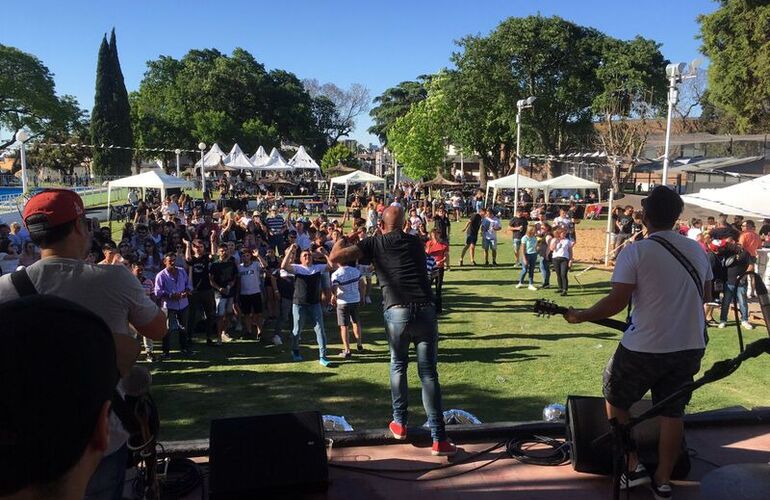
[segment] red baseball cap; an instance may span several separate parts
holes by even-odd
[[[83,201],[76,192],[65,189],[47,189],[33,196],[26,204],[23,213],[23,220],[29,232],[38,232],[70,222],[82,216],[85,212]],[[28,219],[34,215],[42,215],[46,217],[37,218],[31,225]]]

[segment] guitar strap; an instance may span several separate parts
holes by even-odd
[[[131,410],[125,400],[115,388],[113,391],[111,409],[121,421],[128,432],[133,434],[138,430],[138,426]],[[30,278],[26,269],[21,269],[11,273],[10,278],[12,283],[20,297],[35,295],[39,293]]]

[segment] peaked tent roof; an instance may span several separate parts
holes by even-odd
[[[558,177],[545,180],[540,183],[541,187],[549,189],[597,189],[601,186],[599,184],[570,174],[566,174]]]
[[[514,189],[515,185],[516,173],[508,176],[493,180],[487,182],[487,186],[497,189]],[[519,174],[519,189],[532,188],[540,188],[541,183],[529,177]]]
[[[137,175],[131,176],[108,182],[108,188],[124,187],[147,188],[165,189],[172,188],[192,188],[196,185],[192,182],[181,178],[169,175],[164,172],[160,169],[155,169]]]
[[[366,183],[370,182],[375,183],[380,183],[385,182],[385,179],[363,171],[358,170],[348,174],[332,178],[329,183],[336,184],[343,184]]]
[[[742,215],[746,217],[765,218],[770,218],[770,205],[767,200],[770,199],[770,175],[766,175],[756,179],[722,188],[704,189],[697,193],[682,196],[683,201],[688,204],[696,205],[706,209],[733,215]]]
[[[253,165],[257,167],[261,167],[268,162],[270,158],[262,146],[260,146],[253,156],[250,159]]]
[[[226,155],[216,143],[214,143],[208,152],[204,156],[203,161],[204,167],[211,167],[219,165],[223,159]],[[201,167],[201,160],[199,160],[195,163],[195,167]]]
[[[260,167],[261,170],[291,171],[294,169],[290,164],[289,165],[274,146],[269,156],[269,160],[265,164]]]
[[[306,169],[315,170],[319,172],[321,171],[320,167],[307,152],[303,146],[300,147],[296,154],[290,159],[289,164],[296,169]]]
[[[455,182],[447,179],[443,177],[443,175],[439,173],[434,179],[425,182],[420,185],[423,187],[435,187],[439,188],[448,187],[461,187],[462,183]]]
[[[237,143],[233,147],[230,152],[223,160],[224,165],[241,169],[255,170],[256,168],[249,158],[245,155]]]

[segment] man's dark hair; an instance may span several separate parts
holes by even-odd
[[[62,478],[81,458],[93,435],[104,403],[111,399],[118,376],[114,343],[109,327],[99,316],[68,300],[47,295],[33,295],[3,303],[0,307],[0,381],[0,496],[9,495],[30,487],[45,491],[48,497],[55,498]]]
[[[76,224],[80,223],[80,219],[76,219],[41,231],[30,231],[30,239],[38,246],[42,248],[50,247],[66,239],[74,229]],[[27,217],[27,224],[38,224],[46,221],[46,216],[42,214],[37,214]]]
[[[678,219],[682,212],[684,204],[680,196],[674,191],[666,186],[661,185],[654,188],[648,197],[643,199],[642,202],[644,213],[651,226],[655,228],[672,228]]]
[[[223,249],[227,250],[228,248],[228,247],[227,243],[219,243],[217,247],[219,249]]]

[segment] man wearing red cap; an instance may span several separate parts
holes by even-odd
[[[84,261],[92,242],[92,233],[81,198],[73,191],[61,189],[50,189],[37,194],[28,201],[23,212],[24,223],[29,231],[31,240],[41,248],[41,259],[25,269],[26,275],[14,273],[0,277],[0,302],[5,302],[30,293],[52,295],[68,299],[95,313],[103,319],[113,334],[116,344],[118,367],[124,375],[136,359],[139,351],[138,342],[129,334],[131,326],[141,335],[154,340],[161,340],[167,331],[165,314],[146,295],[144,289],[125,266],[99,266],[88,264]],[[121,496],[128,452],[125,444],[128,436],[117,417],[110,415],[110,445],[89,484],[85,499],[117,499]]]

